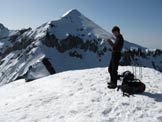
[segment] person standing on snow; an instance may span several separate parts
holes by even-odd
[[[108,81],[108,88],[113,89],[115,89],[117,86],[118,74],[118,70],[119,62],[121,58],[121,52],[123,47],[124,41],[123,37],[120,33],[120,28],[118,26],[114,26],[112,30],[113,35],[116,37],[115,43],[112,42],[111,39],[107,39],[107,40],[110,45],[112,49],[112,54],[110,62],[108,69],[108,71],[110,74],[111,79],[109,83]]]

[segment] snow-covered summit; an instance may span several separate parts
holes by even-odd
[[[62,17],[73,16],[81,16],[82,15],[77,9],[74,9],[70,10],[63,14]]]
[[[107,89],[107,83],[110,79],[107,72],[107,68],[92,68],[94,69],[79,70],[69,71],[57,74],[34,81],[29,83],[25,83],[24,80],[20,80],[1,87],[0,88],[0,94],[1,98],[0,103],[0,122],[162,122],[162,90],[161,88],[162,84],[161,80],[162,78],[162,74],[152,69],[147,68],[143,68],[143,77],[142,81],[146,84],[146,90],[144,94],[127,97],[123,97],[121,91],[117,92],[117,90]],[[119,67],[119,71],[120,73],[126,70],[132,70],[132,67]],[[120,84],[122,83],[118,82]]]
[[[89,19],[78,11],[79,10],[74,9],[65,13],[62,17],[62,18],[56,21],[52,21],[50,25],[54,25],[49,30],[56,35],[57,38],[61,39],[65,39],[67,36],[67,34],[69,34],[77,36],[84,39],[85,40],[97,38],[103,38],[105,39],[113,37],[111,36],[113,35],[109,33],[103,29],[91,20]]]

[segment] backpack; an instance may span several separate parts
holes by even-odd
[[[129,97],[130,95],[143,93],[145,91],[145,87],[146,87],[144,83],[142,83],[139,79],[135,79],[135,78],[134,74],[129,71],[126,71],[122,73],[123,74],[119,76],[122,77],[122,83],[119,87],[118,85],[117,91],[121,90],[123,92],[123,96],[127,96]]]

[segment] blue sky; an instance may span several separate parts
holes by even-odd
[[[0,0],[0,23],[3,23],[7,27],[11,29],[18,29],[26,27],[30,27],[34,28],[50,20],[59,19],[64,13],[70,9],[77,9],[86,16],[111,33],[111,28],[115,25],[120,26],[121,32],[126,40],[151,48],[157,48],[162,49],[162,0]]]

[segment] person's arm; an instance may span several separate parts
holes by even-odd
[[[123,43],[124,40],[122,36],[121,34],[120,37],[119,35],[114,44],[114,49],[113,47],[114,51],[116,51],[120,52],[122,50],[123,46],[124,41]]]
[[[107,41],[110,45],[113,50],[114,47],[114,43],[110,40],[112,39],[107,39]]]

